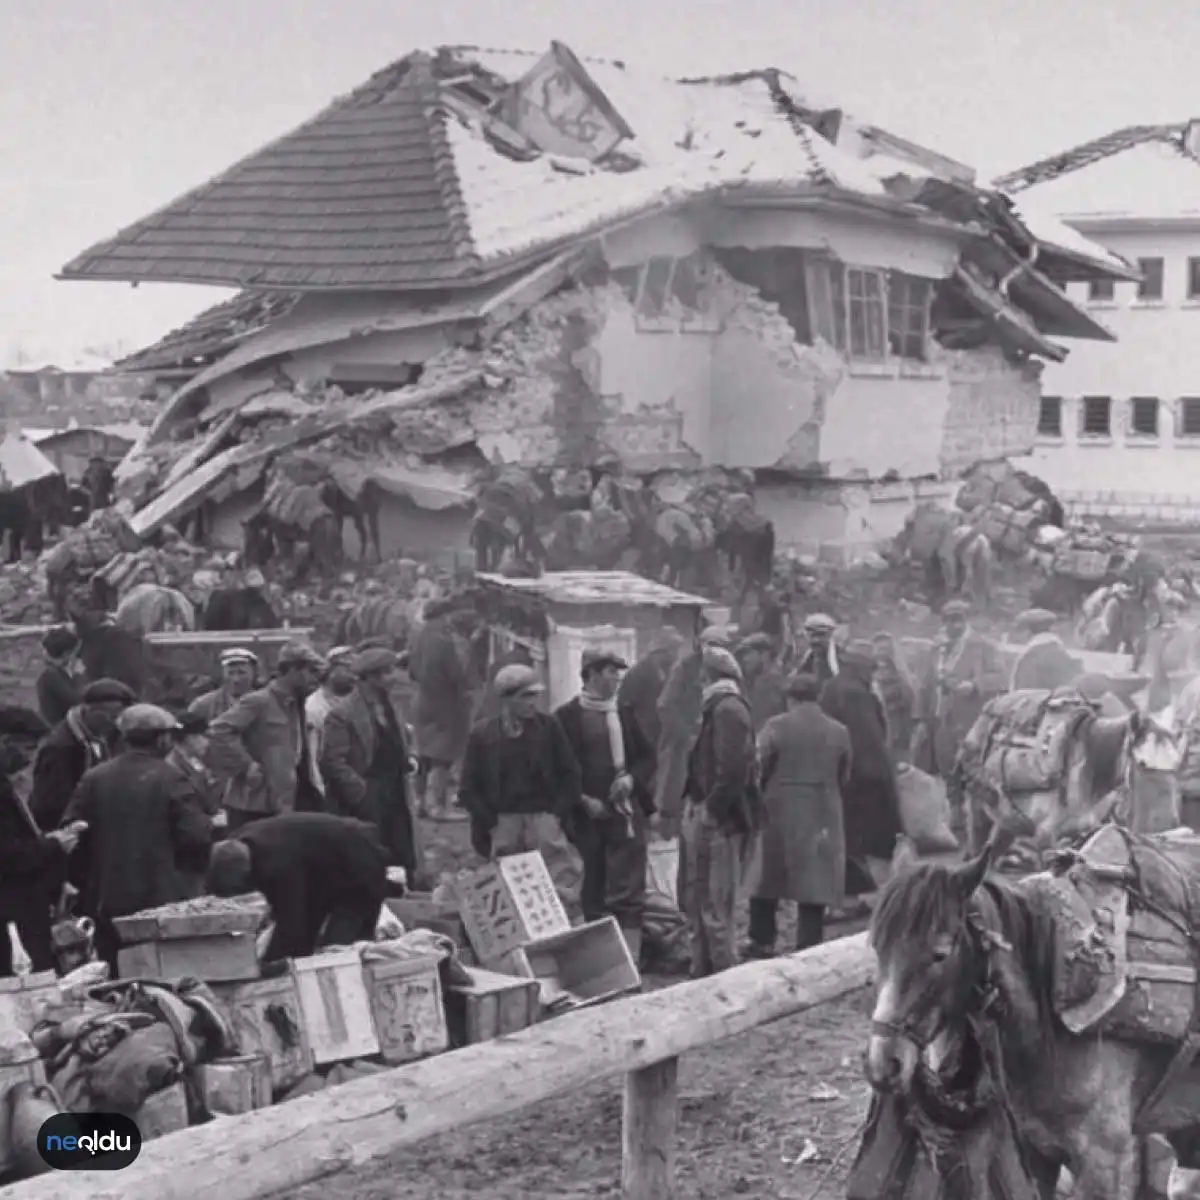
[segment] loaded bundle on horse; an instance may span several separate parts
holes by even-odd
[[[1037,853],[1051,848],[1057,840],[1087,831],[1118,814],[1143,831],[1178,826],[1178,805],[1171,806],[1180,754],[1177,740],[1171,732],[1136,709],[1120,716],[1102,716],[1096,698],[1075,685],[1053,690],[1025,690],[1007,693],[988,702],[964,739],[954,771],[954,791],[963,798],[969,846],[978,852],[999,819],[1019,830]]]
[[[1195,1061],[1200,1042],[1200,841],[1194,834],[1143,836],[1109,823],[1045,871],[1014,881],[993,876],[988,868],[1010,834],[1005,830],[976,857],[961,866],[921,863],[901,852],[873,915],[870,938],[877,959],[876,994],[864,1068],[877,1096],[848,1192],[856,1200],[878,1200],[903,1195],[1050,1199],[1064,1167],[1074,1178],[1074,1195],[1092,1200],[1135,1200],[1143,1170],[1143,1139],[1153,1133],[1167,1137],[1182,1168],[1200,1168],[1200,1078]],[[914,1191],[912,1181],[923,1174],[928,1187]]]

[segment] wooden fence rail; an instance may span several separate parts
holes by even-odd
[[[558,1017],[523,1032],[402,1067],[237,1118],[223,1118],[148,1143],[133,1166],[119,1172],[54,1173],[0,1189],[0,1200],[192,1200],[200,1195],[229,1200],[257,1200],[313,1182],[433,1136],[515,1111],[624,1073],[622,1186],[625,1200],[669,1200],[674,1195],[673,1162],[677,1116],[676,1075],[679,1055],[845,996],[871,982],[873,959],[862,933],[782,958],[748,964],[715,976]]]

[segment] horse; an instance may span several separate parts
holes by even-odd
[[[963,595],[984,604],[990,601],[996,553],[986,535],[961,515],[926,502],[917,506],[892,544],[890,554],[894,559],[910,559],[924,567],[927,593],[936,604],[953,595]]]
[[[344,558],[340,522],[321,497],[321,489],[313,485],[298,485],[283,481],[269,490],[260,508],[243,522],[246,561],[260,568],[277,558],[293,561],[298,579],[315,567],[326,570],[338,567]],[[297,555],[302,542],[307,547],[303,556]]]
[[[195,631],[197,624],[196,612],[190,600],[179,590],[154,583],[140,583],[130,589],[121,600],[114,615],[114,624],[129,632],[143,635],[154,632],[171,631]]]
[[[1009,693],[989,701],[965,736],[953,771],[965,800],[969,846],[976,851],[985,843],[998,816],[1018,823],[1035,848],[1046,851],[1062,838],[1087,831],[1112,814],[1122,800],[1133,814],[1153,807],[1164,780],[1172,780],[1181,760],[1179,739],[1137,709],[1121,717],[1102,717],[1082,696],[1031,690]],[[1016,740],[1009,737],[1015,727],[1023,732]]]
[[[347,518],[353,523],[359,543],[359,561],[381,561],[380,522],[382,492],[374,482],[369,480],[363,485],[356,499],[352,498],[335,482],[331,480],[321,486],[319,497],[336,519],[340,541],[344,538],[344,529]]]
[[[868,934],[877,962],[875,997],[864,1067],[868,1081],[877,1092],[900,1094],[919,1103],[950,1088],[960,1091],[983,1072],[996,1078],[989,1113],[1005,1105],[1026,1139],[1024,1159],[1042,1200],[1051,1200],[1063,1168],[1071,1173],[1077,1200],[1135,1200],[1142,1172],[1141,1136],[1158,1132],[1170,1141],[1182,1168],[1200,1167],[1200,1120],[1189,1075],[1167,1089],[1165,1100],[1143,1115],[1143,1103],[1158,1090],[1174,1049],[1068,1031],[1055,1014],[1053,989],[1059,933],[1053,892],[1045,886],[1046,874],[1011,883],[989,875],[996,846],[990,845],[960,866],[914,862],[910,849],[897,851],[894,874],[881,891]],[[958,1114],[980,1121],[988,1113]]]

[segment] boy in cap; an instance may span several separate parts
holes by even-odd
[[[567,835],[581,802],[581,771],[559,722],[537,708],[544,689],[532,667],[512,663],[499,669],[492,682],[499,705],[499,715],[477,724],[468,736],[459,797],[470,818],[472,846],[481,857],[490,859],[535,850],[540,851],[568,914],[580,911],[581,862]]]
[[[189,893],[184,872],[204,869],[212,839],[212,824],[190,784],[166,761],[180,724],[169,712],[150,704],[134,704],[123,711],[117,723],[126,747],[117,757],[86,772],[64,813],[64,824],[87,823],[80,848],[86,868],[84,905],[96,921],[95,945],[98,956],[116,971],[117,939],[112,919],[185,899]]]
[[[579,764],[582,790],[579,810],[574,821],[573,840],[583,859],[582,907],[585,921],[609,915],[616,917],[635,963],[640,957],[647,868],[647,824],[654,811],[650,787],[654,769],[654,752],[642,736],[631,707],[618,704],[617,694],[627,663],[615,652],[588,648],[581,658],[581,693],[554,713]]]
[[[327,791],[320,767],[323,751],[324,730],[329,713],[338,702],[353,694],[357,682],[356,669],[356,651],[348,646],[336,646],[326,656],[326,672],[322,683],[305,701],[304,711],[310,758],[314,766],[314,780],[322,796],[327,796]]]
[[[116,723],[118,717],[135,699],[131,690],[116,680],[100,679],[86,687],[79,705],[71,709],[64,720],[54,727],[38,748],[33,765],[30,809],[43,830],[57,829],[73,792],[87,770],[108,760],[115,751],[118,738]]]
[[[814,613],[805,618],[803,629],[809,648],[799,666],[799,673],[815,675],[819,682],[823,683],[836,676],[839,670],[837,650],[833,640],[838,623],[825,613]]]
[[[222,679],[221,686],[198,697],[189,706],[189,711],[198,715],[210,723],[233,707],[239,700],[254,688],[259,664],[257,656],[249,649],[234,647],[222,651],[219,656]]]
[[[304,721],[304,701],[317,688],[326,664],[311,646],[296,640],[282,647],[277,662],[277,676],[265,687],[249,692],[210,725],[210,765],[228,784],[226,804],[230,830],[259,817],[313,805],[317,792]]]
[[[360,651],[355,660],[358,686],[334,705],[326,721],[320,765],[330,812],[355,817],[372,825],[388,853],[390,865],[404,868],[411,885],[421,868],[416,825],[410,799],[410,783],[413,767],[406,731],[392,701],[391,692],[399,658],[391,648],[377,647]]]
[[[759,822],[757,766],[753,720],[742,690],[740,668],[733,654],[720,647],[706,646],[702,653],[702,716],[699,734],[689,756],[685,791],[686,803],[680,834],[679,896],[690,926],[692,977],[699,978],[737,965],[735,907],[738,882],[745,855]]]
[[[71,709],[81,702],[80,688],[72,669],[80,640],[71,629],[61,626],[48,631],[41,642],[45,665],[35,685],[40,713],[49,726],[53,727],[63,720]]]

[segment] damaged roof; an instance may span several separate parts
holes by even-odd
[[[636,574],[624,571],[582,570],[578,571],[547,572],[536,578],[524,578],[485,573],[476,574],[476,580],[484,585],[553,603],[583,605],[616,604],[664,608],[681,606],[699,608],[707,607],[711,602],[698,596],[679,591]]]
[[[257,289],[394,289],[462,285],[512,270],[549,248],[630,217],[703,195],[749,189],[855,195],[901,209],[870,164],[838,149],[814,128],[827,114],[810,113],[791,78],[775,70],[687,83],[636,75],[619,64],[580,60],[556,42],[548,55],[457,47],[409,54],[302,125],[189,193],[80,255],[62,269],[62,278],[194,283]],[[525,98],[549,57],[593,104],[591,110],[554,113],[553,132],[571,150],[563,129],[610,129],[603,153],[592,160],[576,152],[542,153],[516,126],[532,127]],[[154,346],[153,354],[193,352],[191,329],[176,352]],[[253,305],[251,297],[236,297],[230,306]]]

